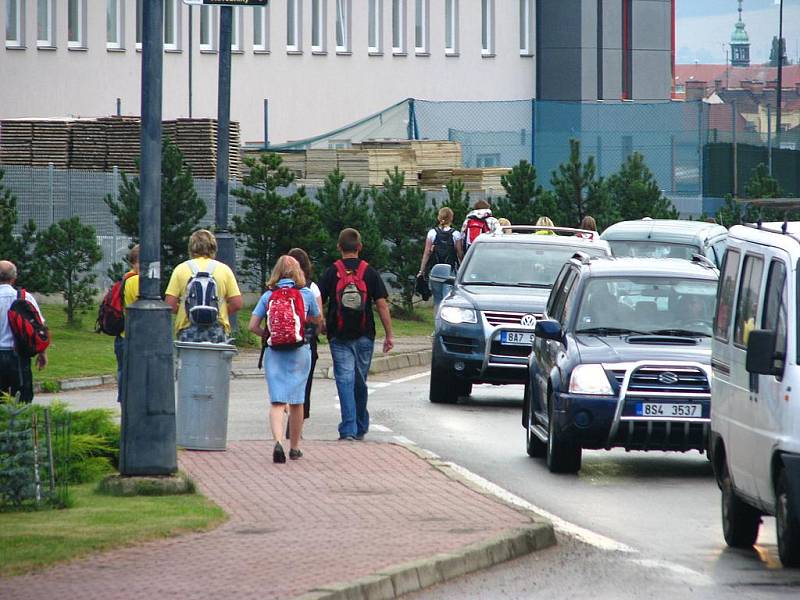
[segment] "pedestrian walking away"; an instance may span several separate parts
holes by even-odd
[[[339,396],[341,419],[338,430],[340,440],[363,439],[369,429],[367,378],[372,358],[376,333],[373,311],[373,304],[377,308],[385,333],[383,348],[384,353],[390,352],[394,345],[387,290],[378,272],[358,256],[362,250],[361,236],[357,230],[349,228],[340,231],[337,247],[342,257],[324,272],[320,282],[323,303],[327,304],[326,315],[326,328],[333,361],[334,375]]]
[[[460,241],[459,254],[461,256],[465,255],[470,245],[482,234],[496,231],[499,225],[498,220],[494,217],[489,203],[485,200],[478,200],[473,206],[473,210],[467,214],[461,229],[462,237]]]
[[[462,258],[461,248],[462,233],[452,228],[454,213],[449,207],[443,207],[438,211],[437,226],[431,229],[427,234],[418,277],[423,276],[427,280],[431,269],[437,264],[449,264],[455,273]],[[444,295],[444,286],[436,286],[432,289],[435,315]]]
[[[232,270],[227,265],[215,260],[217,249],[217,240],[209,230],[200,229],[191,234],[188,247],[190,259],[178,265],[172,273],[165,294],[165,301],[176,315],[174,326],[176,337],[179,341],[225,343],[230,333],[230,324],[229,317],[241,309],[244,301]]]
[[[19,290],[14,287],[17,279],[17,267],[10,261],[0,259],[0,393],[7,393],[13,396],[19,394],[19,400],[24,403],[31,403],[33,399],[33,379],[31,365],[32,358],[35,354],[38,368],[43,369],[47,363],[46,349],[49,342],[49,335],[44,324],[45,320],[33,295],[20,288]]]
[[[305,276],[298,261],[285,254],[278,259],[267,284],[268,289],[259,300],[249,322],[249,330],[267,341],[264,364],[270,402],[269,424],[275,443],[272,460],[277,463],[285,463],[286,455],[283,446],[283,416],[288,404],[290,425],[290,459],[300,459],[303,454],[299,447],[303,425],[305,392],[311,365],[311,350],[306,338],[305,326],[307,321],[317,325],[320,318],[319,306],[313,293],[306,285]]]
[[[554,223],[549,217],[545,216],[540,216],[536,222],[536,226],[541,227],[555,227]],[[553,231],[548,229],[544,229],[534,232],[538,235],[554,235]]]
[[[593,232],[597,232],[597,228],[596,221],[593,216],[587,215],[583,217],[583,218],[580,224],[579,229]],[[592,239],[593,235],[581,232],[575,235],[583,238],[587,238]]]

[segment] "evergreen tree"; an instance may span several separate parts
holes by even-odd
[[[522,160],[512,168],[508,174],[501,176],[501,183],[506,193],[505,197],[497,201],[496,205],[495,216],[507,218],[512,224],[527,225],[534,225],[539,215],[537,199],[541,196],[542,188],[537,185],[537,176],[535,167],[526,160]]]
[[[594,217],[600,230],[619,219],[614,208],[610,202],[602,179],[597,176],[594,156],[589,156],[585,163],[580,158],[580,141],[571,138],[570,143],[570,156],[567,162],[562,164],[552,173],[551,182],[555,206],[562,225],[570,227],[577,227],[585,216],[589,215]]]
[[[97,240],[95,231],[93,227],[81,224],[79,217],[75,216],[55,223],[39,234],[35,251],[45,259],[54,289],[61,293],[66,302],[67,323],[73,325],[76,321],[76,314],[93,306],[96,290],[93,285],[97,276],[90,272],[102,258],[102,252]]]
[[[400,291],[400,304],[392,303],[406,316],[413,316],[413,298],[420,257],[422,256],[426,236],[431,224],[435,219],[434,210],[429,207],[425,193],[415,187],[404,187],[405,173],[395,167],[394,171],[389,171],[381,189],[372,188],[371,194],[373,201],[373,209],[379,229],[389,249],[385,269],[390,277],[390,283]]]
[[[162,291],[166,288],[173,270],[178,264],[187,258],[187,246],[190,235],[196,230],[207,211],[206,203],[197,196],[190,167],[185,163],[183,155],[179,148],[167,138],[162,145],[161,218],[161,277]],[[115,219],[116,225],[123,234],[130,237],[134,244],[139,242],[139,216],[140,180],[138,176],[130,178],[123,172],[117,200],[111,195],[106,196],[104,200]]]
[[[18,242],[14,236],[13,231],[18,219],[16,202],[16,198],[8,187],[3,183],[4,171],[0,168],[0,260],[6,259],[16,262],[19,251]]]
[[[781,53],[779,54],[778,36],[773,36],[769,58],[769,66],[777,68],[780,54],[784,56],[783,64],[785,66],[792,63],[786,55],[786,42],[785,37],[781,39],[780,47]]]
[[[745,187],[745,194],[747,198],[780,198],[783,193],[776,179],[769,174],[768,168],[764,163],[760,163],[751,171],[751,177]]]
[[[247,209],[244,216],[233,216],[233,233],[245,250],[240,270],[243,279],[255,285],[263,292],[273,264],[280,256],[296,246],[304,248],[313,260],[319,258],[325,239],[325,234],[320,221],[320,209],[307,197],[304,186],[299,187],[294,193],[285,196],[278,192],[278,188],[286,187],[294,181],[294,174],[282,164],[281,156],[273,153],[264,153],[257,159],[249,157],[244,159],[250,172],[243,178],[243,187],[231,191],[239,205]]]
[[[609,177],[606,181],[607,193],[615,204],[619,219],[624,220],[633,220],[649,217],[656,219],[677,219],[679,215],[669,199],[663,196],[653,174],[644,162],[644,157],[636,152],[629,156],[618,172]]]
[[[781,208],[775,208],[767,206],[758,206],[751,203],[741,202],[736,202],[731,195],[725,196],[725,202],[718,212],[716,218],[717,222],[727,227],[742,223],[754,223],[759,221],[782,221],[787,220],[794,221],[800,219],[800,210],[788,210]],[[746,198],[779,198],[784,195],[776,179],[770,176],[766,165],[761,163],[752,170],[751,177],[745,187]]]
[[[470,194],[465,189],[464,182],[460,179],[450,179],[445,187],[448,195],[447,206],[454,212],[453,227],[459,230],[466,217],[466,215],[470,210]]]
[[[370,209],[367,192],[359,185],[352,182],[345,183],[345,176],[336,168],[325,180],[322,187],[317,190],[321,221],[326,234],[326,240],[320,266],[327,269],[338,257],[337,242],[339,233],[346,228],[354,228],[360,232],[363,246],[361,257],[377,269],[382,269],[386,256],[386,250],[374,216]]]

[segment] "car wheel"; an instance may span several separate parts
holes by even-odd
[[[555,422],[553,404],[553,400],[551,396],[549,406],[550,406],[548,430],[548,441],[546,449],[546,456],[548,469],[553,473],[576,473],[581,469],[582,449],[576,444],[564,441],[559,434],[555,430]]]
[[[722,466],[721,487],[721,507],[723,532],[726,543],[731,547],[742,548],[752,547],[758,536],[761,519],[760,512],[743,501],[736,495],[727,465],[726,457]]]
[[[535,458],[545,458],[547,451],[547,445],[540,440],[536,435],[532,433],[531,428],[534,423],[534,417],[532,403],[532,395],[530,391],[530,383],[525,385],[524,404],[525,410],[523,411],[525,416],[526,440],[526,449],[529,456]]]
[[[438,368],[432,366],[431,371],[429,394],[429,400],[433,403],[439,403],[452,404],[458,401],[460,390],[456,378],[448,374],[444,369]]]
[[[781,470],[776,487],[776,508],[775,512],[779,557],[785,567],[800,567],[800,516],[794,512],[785,470]]]

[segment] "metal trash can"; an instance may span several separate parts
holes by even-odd
[[[231,362],[238,349],[233,345],[202,342],[175,342],[176,355],[177,407],[177,445],[187,449],[198,450],[215,450],[222,451],[226,450]]]

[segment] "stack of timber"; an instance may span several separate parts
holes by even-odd
[[[193,176],[201,178],[214,178],[216,174],[217,146],[218,142],[216,120],[212,119],[178,119],[175,123],[175,142],[183,154],[186,162],[191,168]]]
[[[93,119],[81,119],[72,122],[70,127],[71,141],[70,168],[100,171],[105,171],[107,167],[108,141],[107,143],[106,123]]]
[[[32,142],[33,122],[30,120],[16,119],[0,120],[0,164],[30,166],[32,157]]]
[[[422,170],[446,168],[461,168],[463,163],[461,146],[459,142],[442,140],[369,140],[355,146],[364,149],[410,149],[415,153],[416,170]]]
[[[420,186],[427,191],[434,191],[441,190],[451,179],[460,179],[464,184],[466,192],[479,192],[491,190],[499,193],[502,189],[501,177],[511,171],[507,168],[486,168],[460,169],[432,169],[422,170],[420,174]]]
[[[306,155],[305,150],[301,152],[287,152],[279,153],[279,155],[282,159],[282,166],[284,166],[295,175],[296,179],[304,179],[306,175]]]
[[[107,152],[106,169],[109,170],[116,166],[121,171],[128,173],[138,173],[137,161],[140,155],[141,122],[139,117],[114,117],[102,117],[98,121],[106,125]]]
[[[310,149],[306,151],[306,164],[305,183],[309,185],[321,185],[324,181],[328,174],[338,168],[337,150],[333,149]]]
[[[32,156],[31,161],[31,166],[44,167],[52,163],[55,168],[64,169],[69,168],[70,152],[70,123],[66,120],[50,120],[38,119],[33,121],[33,136],[31,152]]]
[[[396,167],[405,174],[405,186],[417,186],[417,166],[414,152],[411,148],[399,146],[392,148],[363,148],[338,150],[339,168],[347,180],[365,186],[381,186],[387,177],[387,171],[393,171]]]

